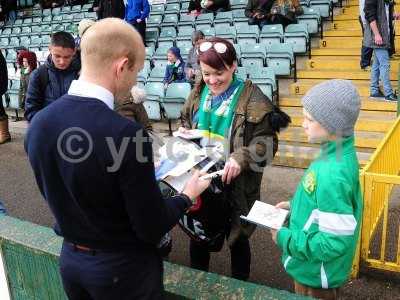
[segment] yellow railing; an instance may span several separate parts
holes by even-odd
[[[390,261],[387,257],[387,242],[389,238],[393,241],[394,237],[389,237],[388,233],[398,231],[388,226],[389,204],[391,199],[394,186],[400,186],[400,116],[396,121],[372,156],[370,161],[361,172],[360,177],[360,182],[362,186],[364,198],[364,210],[361,231],[361,241],[360,248],[361,262],[368,267],[389,271],[400,272],[400,228],[399,231],[399,236],[395,238],[396,241],[395,250],[391,249],[391,256],[395,258]],[[355,268],[358,273],[358,267],[356,263]]]

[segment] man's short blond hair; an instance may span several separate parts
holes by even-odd
[[[88,29],[83,36],[81,42],[81,51],[82,67],[100,71],[106,69],[116,60],[122,57],[127,57],[129,61],[128,67],[131,68],[136,64],[140,51],[144,52],[144,48],[141,37],[135,29],[130,25],[128,23],[117,18],[106,18],[97,22]]]

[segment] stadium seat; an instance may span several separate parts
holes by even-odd
[[[50,25],[48,24],[44,24],[46,25],[42,25],[41,28],[41,33],[50,33],[52,29]]]
[[[168,27],[170,26],[177,27],[178,23],[178,15],[176,14],[166,14],[165,13],[164,18],[161,24],[162,27]]]
[[[245,23],[238,23],[236,24],[235,25],[236,31],[236,35],[237,43],[241,45],[244,44],[256,44],[259,36],[259,29],[258,25],[249,25]]]
[[[163,110],[165,115],[168,120],[170,134],[172,134],[172,127],[171,120],[179,119],[181,115],[181,110],[185,101],[189,95],[191,91],[191,87],[189,83],[171,83],[167,88],[165,96],[161,102]]]
[[[150,82],[162,82],[164,78],[165,72],[165,68],[159,67],[154,67],[151,71],[147,81]]]
[[[246,0],[231,0],[231,6],[232,10],[241,9],[242,9],[246,8],[247,4],[248,1]]]
[[[214,16],[213,13],[207,13],[203,14],[200,14],[196,19],[195,23],[198,24],[207,24],[212,25],[214,20]]]
[[[21,31],[20,36],[25,35],[29,35],[35,32],[33,32],[33,29],[37,29],[38,26],[23,26],[25,27],[21,27]],[[39,29],[40,31],[40,26]]]
[[[186,40],[191,41],[191,36],[194,28],[186,26],[184,27],[179,27],[178,29],[178,33],[177,40],[179,41],[183,40],[188,41]]]
[[[263,27],[260,34],[260,43],[264,44],[267,46],[271,46],[274,44],[281,43],[281,42],[283,38],[283,27],[280,23],[275,25],[267,25],[263,26]]]
[[[147,28],[146,31],[146,44],[147,46],[151,46],[155,47],[156,44],[158,40],[159,32],[157,28]]]
[[[40,36],[34,35],[36,36],[32,36],[30,42],[30,47],[40,47],[42,44],[42,40]]]
[[[259,65],[262,67],[264,64],[265,59],[266,55],[266,49],[264,44],[242,44],[244,45],[240,45],[241,50],[241,54],[240,56],[242,60],[247,60],[246,64]],[[244,66],[243,63],[242,61],[242,65]],[[248,61],[252,61],[251,63]]]
[[[286,27],[286,29],[284,35],[284,42],[292,44],[294,54],[295,53],[305,53],[309,50],[311,46],[311,42],[309,39],[309,35],[307,29],[307,25],[305,24],[291,24]]]
[[[183,14],[181,12],[179,23],[178,22],[179,27],[184,26],[188,26],[193,27],[193,26],[195,23],[196,17],[191,15]]]
[[[276,75],[290,75],[293,68],[294,70],[294,78],[295,82],[297,79],[296,66],[296,62],[295,57],[293,53],[292,44],[282,43],[281,44],[277,44],[267,47],[267,53],[266,58],[267,66],[272,68]]]
[[[48,24],[52,22],[52,20],[53,16],[51,15],[47,15],[49,16],[43,16],[42,19],[42,24],[41,22],[42,26],[44,24]]]
[[[182,56],[184,60],[186,60],[189,53],[192,47],[192,45],[191,41],[177,41],[176,44],[177,46],[180,50],[181,56]]]
[[[189,3],[190,2],[185,2],[181,3],[181,11],[180,9],[181,17],[183,16],[181,15],[188,13]]]
[[[147,98],[149,100],[161,102],[164,97],[165,93],[164,88],[164,84],[160,82],[150,82],[146,84],[144,88],[146,92]]]
[[[153,27],[159,27],[161,24],[163,16],[161,15],[150,15],[148,19],[147,18],[147,22],[146,26],[150,28]]]
[[[64,25],[62,24],[53,24],[51,27],[51,32],[53,32],[64,31],[65,29]]]
[[[44,16],[50,16],[52,14],[52,10],[50,9],[46,9],[42,10],[42,11],[41,15]]]
[[[95,20],[97,20],[97,16],[96,12],[85,12],[84,14],[85,18]]]
[[[51,14],[54,16],[59,15],[61,12],[61,8],[59,7],[55,7],[57,8],[53,8],[51,11]]]
[[[332,15],[331,14],[331,12],[333,17],[333,5],[331,1],[332,0],[310,0],[310,8],[318,8],[320,13],[320,16],[323,18],[327,18]]]
[[[224,38],[234,43],[236,39],[236,30],[234,26],[229,26],[229,24],[216,24],[215,29],[215,35],[219,37]]]
[[[93,5],[89,3],[88,4],[84,4],[82,7],[81,11],[86,12],[93,7]]]
[[[272,101],[277,93],[277,84],[274,71],[271,67],[265,67],[253,71],[253,72],[249,73],[249,78],[253,83],[257,84],[266,96],[268,96]]]
[[[151,8],[151,13],[149,14],[154,15],[164,15],[165,11],[165,6],[162,4],[158,4],[156,5],[152,5]]]
[[[246,68],[244,67],[237,67],[236,73],[235,73],[238,78],[243,80],[244,82],[247,78]]]
[[[21,27],[13,27],[11,32],[11,36],[15,36],[18,37],[20,35],[21,31]]]
[[[66,5],[65,5],[61,8],[61,12],[64,14],[69,14],[71,11],[71,7]]]
[[[147,60],[151,60],[154,54],[154,47],[150,46],[151,47],[146,47],[145,50],[146,55],[145,59]]]
[[[214,24],[222,23],[226,23],[232,25],[233,19],[232,11],[228,11],[226,12],[221,12],[217,13],[217,14],[214,19]]]
[[[80,5],[75,5],[71,7],[71,12],[81,12],[82,10],[82,6]]]
[[[319,10],[318,8],[304,8],[304,13],[303,15],[297,16],[298,23],[301,24],[305,24],[307,25],[307,29],[309,34],[313,34],[318,33],[319,29],[321,30],[321,38],[322,36],[322,24],[320,15]]]
[[[74,23],[75,22],[80,22],[83,18],[84,20],[84,13],[75,13],[73,16]]]
[[[165,12],[167,14],[174,13],[179,14],[180,12],[180,4],[178,3],[170,3],[166,5]]]
[[[232,13],[234,24],[243,23],[248,23],[248,19],[245,15],[245,10],[243,9],[235,9],[237,10],[233,10]]]

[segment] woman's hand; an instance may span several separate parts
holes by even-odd
[[[276,208],[286,209],[289,210],[290,208],[290,202],[286,201],[282,201],[284,202],[281,202],[275,205]]]
[[[179,127],[178,130],[178,132],[183,133],[187,133],[191,130],[184,127]]]
[[[228,184],[239,175],[241,171],[241,167],[240,166],[233,158],[229,158],[229,159],[226,163],[224,169],[224,173],[222,177],[222,181],[227,184]]]

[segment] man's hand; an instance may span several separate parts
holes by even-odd
[[[141,23],[143,21],[141,19],[137,19],[136,21],[137,23]]]
[[[275,243],[276,245],[277,241],[277,230],[273,229],[270,229],[272,239]]]
[[[198,171],[196,171],[186,184],[184,189],[182,193],[188,196],[192,201],[193,202],[210,184],[211,180],[200,179],[200,175],[201,177],[207,173],[201,173]]]
[[[395,20],[399,20],[400,18],[400,13],[393,13],[393,17]]]
[[[224,169],[224,173],[222,177],[222,181],[227,184],[228,184],[239,175],[241,171],[241,167],[240,166],[233,158],[229,158],[229,159],[226,163]]]
[[[208,8],[214,4],[213,1],[209,0],[208,0],[206,6]]]
[[[375,34],[374,37],[374,41],[376,45],[381,45],[383,44],[383,40],[381,35],[379,34]]]
[[[289,210],[290,208],[290,202],[286,201],[282,201],[284,202],[281,202],[275,205],[275,207],[283,209],[285,209]]]

